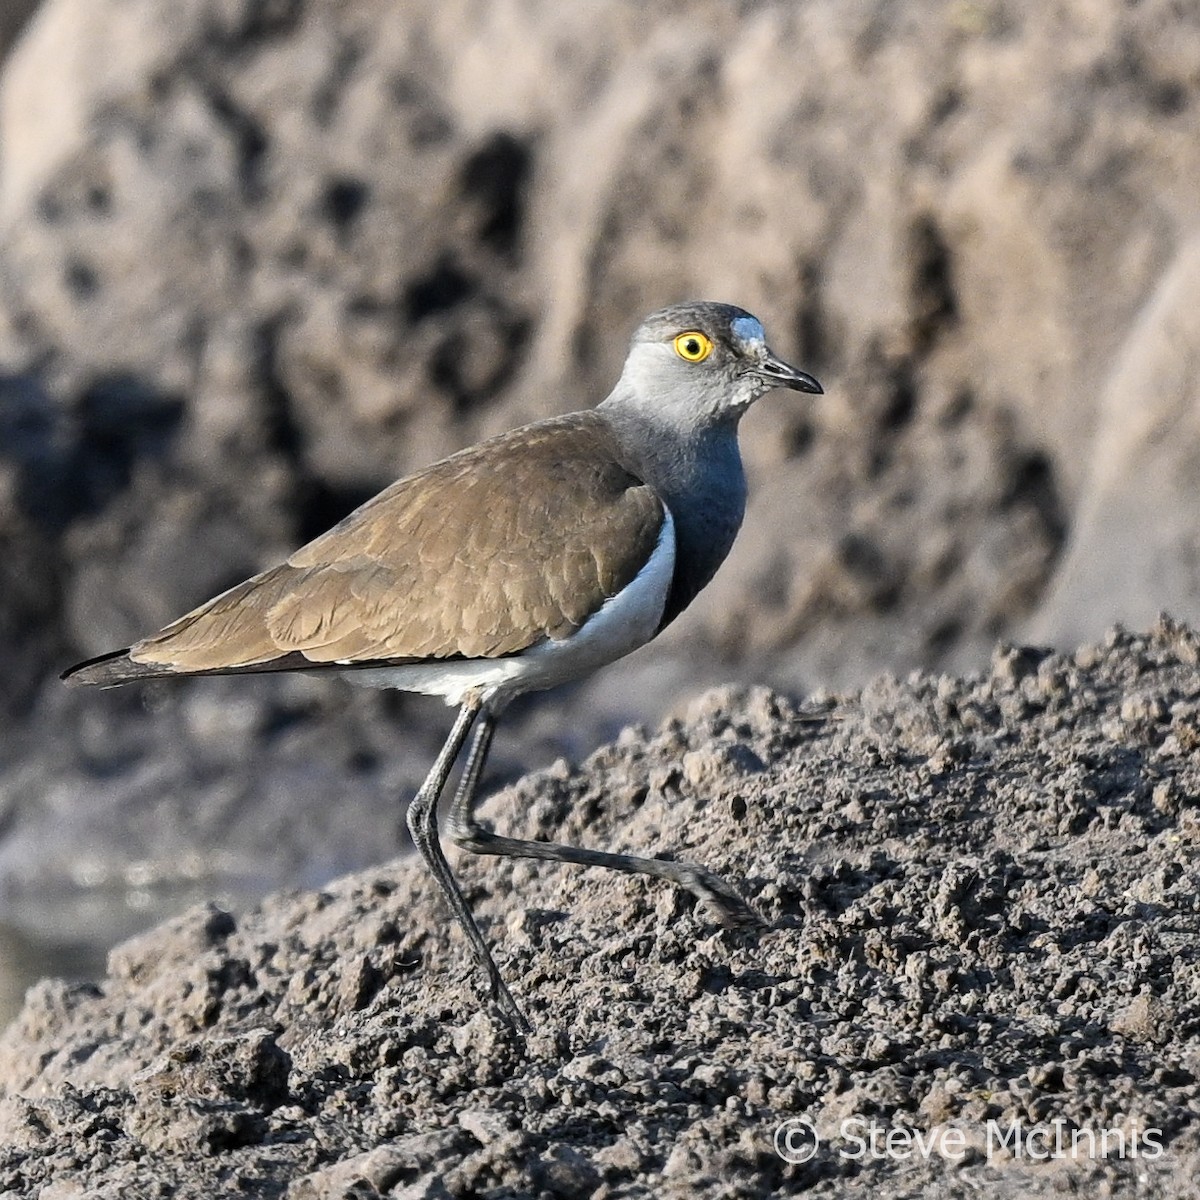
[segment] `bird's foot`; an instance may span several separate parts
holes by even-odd
[[[732,887],[716,874],[696,865],[688,864],[683,873],[680,881],[691,893],[708,906],[723,927],[738,929],[766,929],[771,925],[737,893]]]
[[[501,1016],[514,1032],[521,1036],[529,1035],[532,1031],[532,1026],[515,1001],[498,972],[490,973],[490,990],[491,998]]]

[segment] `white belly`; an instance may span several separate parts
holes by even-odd
[[[442,696],[449,705],[458,705],[469,692],[481,691],[486,705],[495,713],[522,692],[545,689],[586,675],[640,647],[652,639],[659,626],[674,575],[675,559],[674,520],[666,508],[657,545],[640,572],[623,590],[611,598],[571,636],[558,642],[548,639],[519,654],[502,658],[447,660],[347,671],[345,677],[358,684]]]

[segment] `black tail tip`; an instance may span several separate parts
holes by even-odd
[[[74,664],[59,675],[61,680],[73,685],[105,685],[112,686],[142,677],[147,673],[128,658],[129,648],[125,648]]]

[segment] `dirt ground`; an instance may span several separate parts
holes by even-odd
[[[1073,655],[1001,647],[987,675],[880,677],[860,693],[795,703],[764,689],[709,691],[651,733],[631,729],[577,767],[561,762],[494,795],[488,815],[517,834],[691,858],[737,881],[773,927],[762,936],[723,932],[685,896],[662,884],[569,867],[457,857],[457,869],[535,1032],[522,1040],[483,1007],[467,950],[418,864],[402,861],[348,877],[319,892],[278,894],[246,913],[202,906],[115,949],[98,985],[40,984],[0,1046],[0,1196],[114,1197],[751,1197],[773,1192],[876,1196],[1191,1196],[1200,1166],[1200,909],[1195,866],[1200,830],[1200,634],[1164,619],[1146,636],[1119,631]]]

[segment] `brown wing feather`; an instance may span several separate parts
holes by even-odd
[[[589,413],[526,427],[460,453],[396,483],[279,565],[236,587],[130,648],[133,663],[161,665],[175,672],[216,671],[268,665],[296,653],[313,664],[373,662],[455,657],[493,657],[515,653],[547,638],[564,639],[634,578],[652,553],[660,532],[664,508],[654,493],[621,464],[619,450],[603,422]]]

